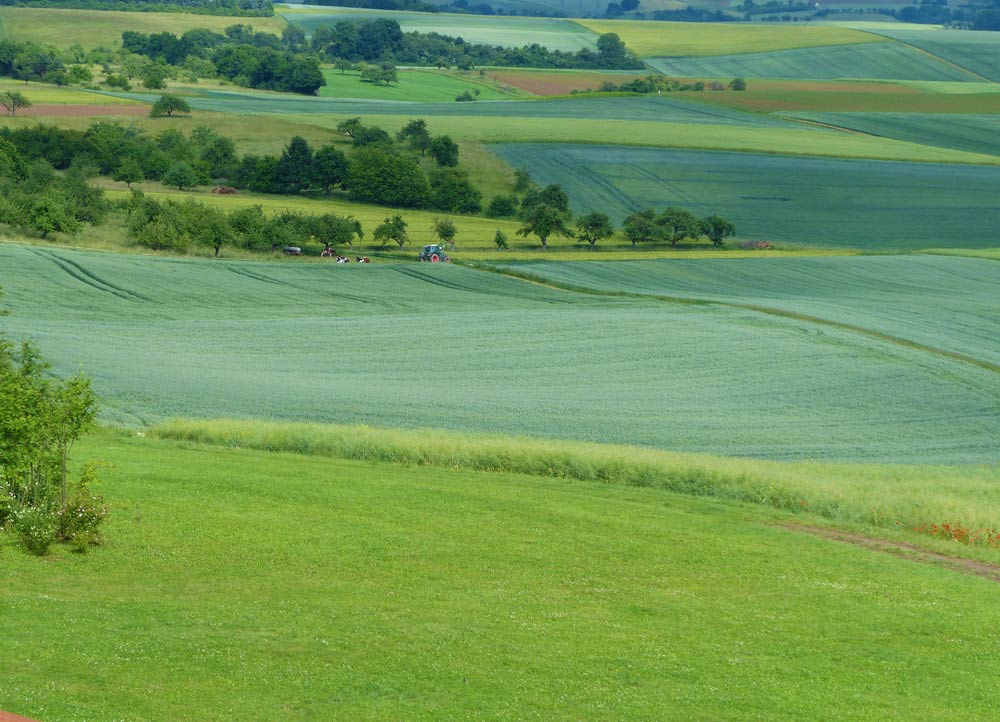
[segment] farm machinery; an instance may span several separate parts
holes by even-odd
[[[434,263],[442,262],[449,263],[451,259],[444,251],[440,245],[433,244],[424,246],[418,257],[418,261]]]

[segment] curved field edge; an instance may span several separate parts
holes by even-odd
[[[510,473],[630,486],[658,488],[689,495],[752,503],[792,512],[806,512],[839,522],[859,524],[884,530],[919,529],[948,521],[982,533],[1000,527],[1000,466],[915,466],[807,462],[779,462],[664,451],[642,447],[446,431],[435,429],[384,429],[361,425],[342,425],[227,419],[172,419],[151,427],[147,432],[151,437],[230,447],[419,466]],[[972,541],[989,545],[989,540],[984,536]]]

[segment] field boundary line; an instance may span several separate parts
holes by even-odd
[[[1000,374],[1000,365],[964,354],[934,347],[907,339],[860,326],[767,306],[693,297],[683,297],[622,291],[608,291],[559,283],[531,274],[493,267],[488,264],[476,264],[474,267],[480,270],[487,270],[519,280],[562,291],[613,297],[623,297],[644,300],[656,300],[666,303],[694,305],[713,305],[751,311],[768,315],[807,322],[853,332],[906,348],[930,353],[935,355],[970,364],[994,373]]]
[[[780,528],[861,547],[868,550],[887,554],[919,563],[943,568],[963,574],[982,577],[1000,585],[1000,565],[964,558],[955,557],[939,552],[929,550],[912,543],[891,540],[866,536],[861,534],[832,528],[789,522],[785,522],[775,525]]]
[[[966,73],[985,82],[992,83],[996,82],[956,63],[940,56],[934,54],[929,51],[901,40],[895,39],[891,40],[905,46],[936,60],[944,64]]]

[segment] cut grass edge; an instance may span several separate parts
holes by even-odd
[[[1000,466],[915,466],[808,462],[781,462],[668,451],[645,447],[423,429],[389,429],[366,426],[234,419],[201,420],[173,418],[152,426],[145,433],[152,438],[234,448],[447,469],[526,474],[531,476],[660,489],[692,496],[753,504],[793,513],[813,515],[837,523],[921,538],[922,543],[949,542],[948,550],[962,549],[961,555],[994,555],[1000,543],[996,530],[1000,525]],[[969,531],[964,539],[947,538],[935,532],[944,524]]]

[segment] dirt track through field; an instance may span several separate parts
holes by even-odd
[[[792,531],[801,532],[858,546],[874,551],[881,552],[917,562],[946,568],[961,573],[981,577],[1000,584],[1000,565],[955,557],[925,549],[913,544],[869,537],[860,534],[827,528],[800,524],[792,522],[778,525]]]

